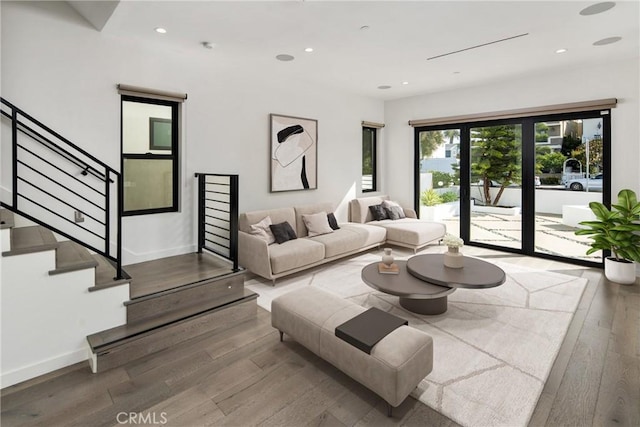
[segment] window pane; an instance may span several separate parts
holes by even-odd
[[[124,199],[124,211],[131,211],[169,208],[173,206],[173,160],[169,159],[165,160],[161,159],[140,159],[124,158],[124,180],[125,184]]]
[[[470,237],[472,241],[520,249],[522,248],[522,222],[521,218],[522,196],[521,186],[522,154],[522,125],[500,125],[470,128],[471,143],[470,152],[470,176],[471,218]]]
[[[419,133],[420,155],[420,206],[419,213],[421,219],[438,221],[446,224],[448,233],[459,236],[460,192],[460,170],[459,166],[460,130],[455,128],[446,130],[424,131]]]
[[[603,118],[591,118],[580,120],[561,120],[536,123],[536,169],[537,177],[535,199],[535,247],[537,252],[597,262],[602,262],[602,251],[586,255],[591,240],[590,236],[576,236],[574,232],[578,229],[580,221],[596,219],[588,206],[591,201],[602,202],[602,194],[604,181],[603,144]]]
[[[375,155],[376,145],[376,130],[372,128],[363,128],[362,151],[362,191],[376,191],[376,179],[375,175],[376,171],[376,159]]]
[[[172,154],[172,125],[171,121],[172,115],[172,106],[150,104],[131,101],[123,101],[122,110],[122,122],[123,154],[143,154],[147,153],[160,154]]]

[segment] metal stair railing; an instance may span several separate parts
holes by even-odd
[[[3,127],[9,122],[11,134],[11,164],[3,160],[2,166],[11,168],[11,186],[5,189],[11,193],[10,201],[3,193],[2,206],[109,259],[116,269],[116,279],[124,278],[122,267],[122,213],[121,174],[109,166],[3,98],[0,98]]]
[[[232,262],[234,271],[239,271],[238,260],[238,175],[232,175],[201,173],[195,173],[198,183],[198,252],[201,253],[205,249]]]

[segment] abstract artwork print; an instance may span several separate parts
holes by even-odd
[[[271,114],[271,192],[317,189],[317,120]]]

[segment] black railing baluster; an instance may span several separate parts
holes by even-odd
[[[110,192],[109,171],[105,168],[105,177],[106,175],[105,184],[105,225],[105,251],[107,254],[111,254],[110,241]]]
[[[12,165],[13,169],[12,190],[12,197],[13,205],[17,210],[18,204],[18,173],[17,144],[18,146],[17,137],[17,112],[14,108],[11,115],[12,119]]]
[[[239,189],[239,175],[230,175],[230,190],[231,194],[230,203],[230,217],[231,221],[230,226],[230,246],[231,258],[234,265],[233,267],[234,271],[238,271],[239,267],[238,262],[238,225],[239,205],[238,201]]]

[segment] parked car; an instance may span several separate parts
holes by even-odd
[[[576,178],[565,181],[565,188],[574,191],[583,191],[588,187],[589,190],[593,190],[602,191],[603,185],[603,174],[599,174],[592,178]]]

